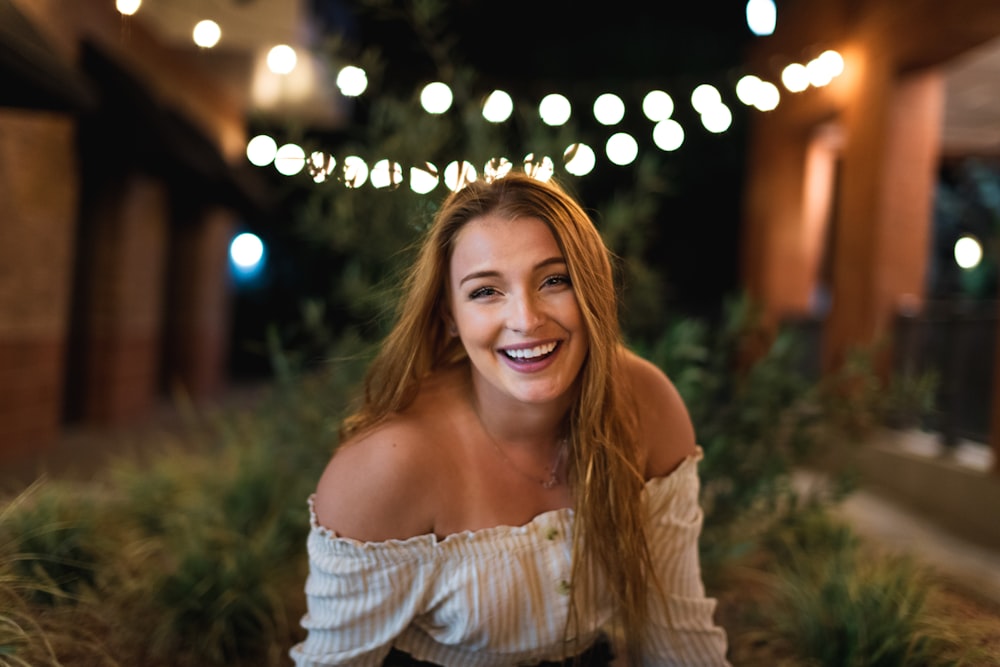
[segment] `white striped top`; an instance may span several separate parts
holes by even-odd
[[[316,667],[332,665],[378,666],[393,646],[418,659],[450,667],[507,667],[563,658],[570,580],[573,509],[547,511],[520,527],[501,526],[454,534],[440,540],[430,533],[406,539],[364,543],[341,537],[318,523],[310,501],[311,530],[307,542],[310,570],[305,587],[308,611],[301,621],[308,635],[289,652],[297,667]],[[698,556],[698,541],[703,519],[698,497],[697,461],[701,458],[700,450],[667,476],[646,483],[650,548],[667,599],[651,591],[649,623],[643,634],[643,653],[633,663],[645,666],[681,665],[685,667],[726,665],[726,633],[713,622],[715,599],[705,597]],[[604,593],[580,611],[580,647],[585,647],[612,623],[611,597]]]

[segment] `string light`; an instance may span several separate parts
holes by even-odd
[[[217,45],[221,38],[221,30],[219,24],[212,20],[207,19],[198,22],[193,29],[192,37],[196,45],[202,48],[211,48]]]
[[[141,6],[141,0],[116,0],[116,9],[123,15],[130,16],[135,14]]]
[[[260,134],[247,145],[247,155],[252,164],[263,167],[273,162],[280,173],[294,176],[306,165],[317,184],[325,181],[337,162],[330,154],[317,163],[316,152],[308,159],[289,144],[276,149],[274,139]],[[685,141],[684,127],[673,118],[674,100],[665,90],[652,89],[642,97],[642,113],[652,124],[651,139],[658,148],[667,152],[677,151]],[[783,70],[781,78],[786,89],[795,92],[827,84],[844,71],[843,58],[835,50],[826,50],[807,64],[792,63]],[[441,174],[431,162],[409,167],[410,187],[415,193],[426,194],[443,182],[451,189],[459,188],[479,177],[470,162],[455,160]],[[690,96],[691,105],[700,115],[702,124],[707,131],[717,134],[727,131],[733,123],[733,112],[723,101],[719,89],[707,82],[695,87]],[[765,112],[776,109],[782,96],[776,84],[748,73],[737,81],[734,92],[741,103]],[[586,143],[573,143],[563,151],[562,166],[567,173],[577,176],[589,174],[597,165],[597,155]],[[538,106],[539,120],[552,127],[564,125],[572,115],[572,104],[563,94],[553,93],[544,96]],[[631,134],[620,132],[607,139],[604,152],[611,163],[621,166],[631,164],[638,156],[639,144]],[[440,114],[451,108],[453,101],[452,89],[443,81],[428,83],[421,91],[420,101],[425,113]],[[604,126],[620,124],[626,113],[626,104],[619,95],[607,91],[594,101],[594,117]],[[489,123],[505,122],[513,113],[515,102],[508,92],[497,89],[484,98],[482,115]],[[375,188],[398,187],[403,181],[404,166],[384,158],[371,168],[370,181]],[[352,188],[361,187],[369,178],[369,167],[361,157],[352,156],[343,160],[339,181]],[[340,72],[336,82],[344,95],[358,96],[367,89],[367,75],[360,67],[346,66]],[[545,155],[536,159],[529,153],[524,169],[548,179],[555,171],[555,162]],[[484,178],[491,179],[501,178],[513,167],[508,159],[500,157],[489,160],[483,168]]]
[[[284,44],[280,44],[271,48],[266,59],[268,67],[273,73],[281,75],[288,74],[295,69],[297,62],[297,55],[294,49],[288,45]]]

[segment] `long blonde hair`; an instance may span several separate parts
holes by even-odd
[[[460,341],[448,334],[444,318],[447,276],[455,238],[462,227],[470,221],[488,214],[508,219],[531,216],[542,220],[551,230],[563,254],[589,339],[589,350],[580,375],[578,397],[569,414],[570,441],[569,476],[575,508],[570,622],[577,624],[582,597],[596,592],[596,575],[602,573],[619,608],[619,616],[629,647],[636,645],[647,615],[647,593],[653,576],[645,532],[642,494],[644,483],[634,410],[623,368],[624,350],[619,323],[610,252],[587,213],[561,186],[515,172],[491,182],[476,181],[449,195],[438,211],[407,278],[405,296],[400,303],[395,324],[368,370],[361,408],[344,422],[344,436],[373,426],[412,403],[422,377],[464,356]]]

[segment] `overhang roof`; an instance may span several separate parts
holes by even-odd
[[[0,0],[0,106],[58,111],[79,112],[93,109],[97,102],[95,92],[89,81],[68,62],[64,61],[48,41],[10,0]]]

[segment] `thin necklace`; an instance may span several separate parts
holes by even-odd
[[[546,489],[552,489],[560,484],[558,473],[563,453],[566,447],[567,441],[565,437],[559,439],[555,457],[551,465],[547,467],[548,477],[541,479],[524,471],[511,460],[501,448],[495,438],[483,427],[482,429],[495,448],[497,452],[506,463],[517,472],[527,479],[537,483]]]

